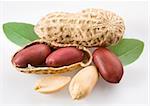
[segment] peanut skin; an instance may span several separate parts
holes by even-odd
[[[83,57],[83,52],[76,48],[72,47],[67,47],[65,48],[61,48],[53,52],[47,57],[46,62],[47,66],[56,67],[58,67],[72,64],[78,62],[82,61]]]
[[[12,63],[16,65],[16,67],[18,67],[23,68],[28,66],[28,64],[32,65],[33,66],[39,66],[43,64],[45,62],[46,58],[51,52],[50,48],[46,45],[44,44],[37,44],[30,46],[20,51],[16,54],[12,60]]]
[[[119,83],[119,82],[121,79],[123,75],[123,67],[120,61],[117,56],[107,49],[105,48],[99,48],[95,50],[93,54],[93,61],[97,68],[99,72],[104,79],[105,80],[111,83]]]

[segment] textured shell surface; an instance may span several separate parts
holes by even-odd
[[[83,61],[75,63],[76,64],[72,64],[67,66],[57,67],[58,68],[43,66],[45,67],[34,67],[29,64],[28,67],[24,68],[20,68],[15,66],[16,65],[12,63],[13,65],[18,71],[31,74],[56,74],[63,73],[79,69],[83,67],[85,67],[89,65],[90,63],[91,65],[92,59],[92,55],[91,53],[87,48],[83,47],[77,47],[76,45],[76,47],[84,52],[84,56]],[[51,44],[51,43],[46,40],[40,39],[41,40],[37,40],[27,45],[23,48],[21,50],[28,47],[33,45],[36,44],[46,44],[51,48],[57,49],[57,47],[55,47],[52,45]],[[12,58],[17,54],[20,50],[14,54]]]
[[[56,46],[63,47],[64,45],[79,46],[89,47],[104,46],[104,47],[109,46],[115,44],[119,42],[123,36],[125,29],[125,27],[123,19],[119,16],[112,12],[100,9],[96,9],[90,8],[92,9],[86,9],[79,12],[74,13],[60,12],[56,12],[50,13],[41,19],[35,27],[34,29],[40,38],[45,39],[51,42],[51,44]]]

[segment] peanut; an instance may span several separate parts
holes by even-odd
[[[61,48],[53,52],[46,58],[46,62],[47,66],[58,67],[66,65],[68,65],[78,62],[82,61],[83,57],[83,52],[77,49],[78,48],[71,47],[67,47],[65,48]]]
[[[34,89],[38,92],[43,93],[51,93],[61,90],[63,88],[70,82],[71,78],[66,76],[60,76],[56,75],[58,76],[54,75],[56,76],[50,76],[39,79],[36,84]]]
[[[99,48],[95,50],[93,54],[93,59],[94,63],[98,69],[99,72],[104,79],[109,82],[114,83],[119,83],[119,82],[121,79],[123,75],[123,67],[120,61],[117,56],[107,49],[105,48]]]
[[[38,66],[44,63],[46,59],[46,58],[51,52],[50,48],[46,45],[44,44],[37,44],[33,45],[23,49],[20,51],[13,57],[12,61],[13,65],[14,63],[16,67],[22,67],[20,68],[27,67],[29,63],[30,65],[34,66]]]
[[[97,70],[95,66],[89,66],[85,68],[84,68],[77,73],[72,79],[69,86],[69,90],[70,94],[73,99],[80,99],[86,96],[91,93],[92,90],[96,84],[96,83],[98,79],[98,74]]]
[[[123,19],[121,17],[114,13],[106,10],[99,9],[95,9],[91,8],[92,9],[86,9],[79,12],[73,13],[60,12],[56,12],[50,13],[41,19],[34,29],[37,34],[40,38],[48,40],[55,45],[59,45],[62,47],[64,47],[64,45],[68,45],[68,44],[73,46],[76,45],[80,45],[86,47],[105,46],[108,46],[116,43],[120,41],[121,40],[124,33],[125,27]]]

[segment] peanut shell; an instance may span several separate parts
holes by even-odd
[[[24,68],[20,68],[15,66],[16,65],[12,63],[13,65],[18,71],[26,73],[35,74],[56,74],[68,72],[73,70],[80,69],[80,68],[88,66],[92,61],[92,55],[91,53],[87,48],[83,47],[77,47],[76,45],[76,47],[84,52],[84,56],[83,61],[75,63],[76,64],[72,64],[67,66],[57,67],[58,68],[43,66],[45,67],[37,67],[31,66],[29,63],[28,67]],[[51,45],[51,43],[46,40],[40,39],[41,40],[37,40],[29,44],[22,48],[23,49],[30,46],[35,44],[39,44],[40,43],[49,45],[49,47],[54,48],[59,48],[57,47],[53,47],[55,46]],[[20,50],[14,54],[13,57],[17,54]]]
[[[41,19],[35,27],[34,29],[40,38],[45,39],[51,42],[52,45],[62,47],[67,46],[65,45],[76,46],[92,47],[101,46],[105,47],[118,43],[122,38],[124,33],[125,27],[124,22],[122,18],[116,14],[112,12],[100,9],[95,9],[91,8],[93,9],[86,9],[79,12],[74,13],[64,12],[56,12],[50,13]]]

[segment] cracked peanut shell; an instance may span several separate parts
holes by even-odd
[[[29,63],[28,66],[24,68],[20,68],[18,67],[12,62],[13,65],[18,71],[26,73],[35,74],[57,74],[71,71],[79,69],[83,67],[85,67],[89,65],[92,61],[92,55],[91,53],[87,48],[83,47],[77,47],[77,46],[75,47],[83,51],[84,55],[83,60],[80,62],[75,63],[67,66],[57,67],[58,68],[53,67],[43,66],[40,67],[40,66],[35,67],[30,65]],[[36,44],[45,44],[49,46],[50,48],[55,49],[59,49],[59,47],[55,47],[52,45],[51,44],[51,43],[46,40],[40,39],[41,40],[37,40],[27,45],[21,49],[21,50],[28,47],[33,45]],[[20,50],[14,54],[13,57],[15,57],[15,56]],[[69,47],[71,46],[69,45],[68,45]],[[65,47],[67,47],[66,45]]]

